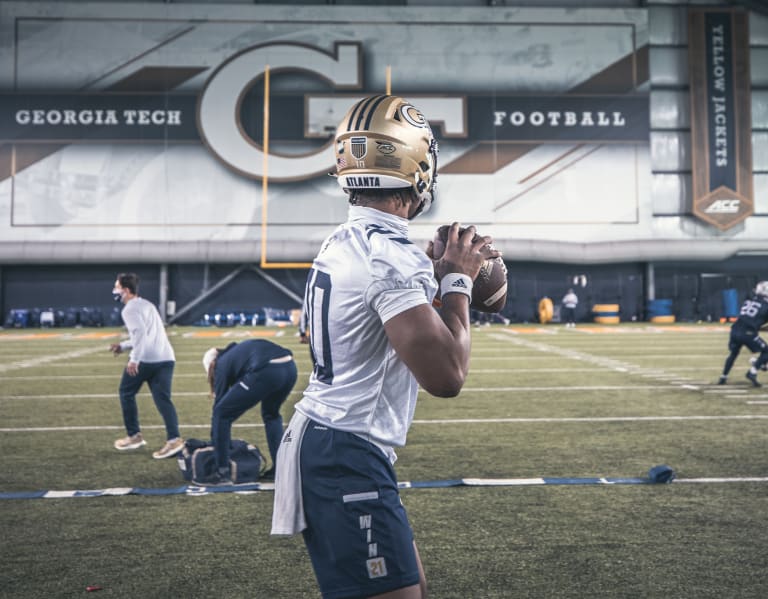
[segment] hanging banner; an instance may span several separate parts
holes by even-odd
[[[748,13],[737,10],[707,9],[690,9],[688,22],[691,114],[692,176],[693,212],[696,217],[722,230],[728,229],[743,221],[753,213],[753,203]]]

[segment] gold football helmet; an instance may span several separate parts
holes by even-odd
[[[354,191],[365,189],[396,189],[411,188],[421,203],[415,215],[426,211],[432,202],[437,176],[437,145],[428,122],[420,111],[404,99],[396,96],[378,95],[365,98],[353,105],[339,125],[336,132],[336,167],[338,184],[350,195],[350,201],[354,203]]]

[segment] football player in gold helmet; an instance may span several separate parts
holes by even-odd
[[[338,181],[343,190],[349,194],[350,202],[354,205],[366,190],[377,191],[399,189],[411,189],[416,200],[413,213],[408,215],[409,219],[428,210],[432,202],[437,178],[437,145],[428,122],[420,111],[403,99],[393,96],[373,96],[356,103],[338,126],[336,137],[336,167]]]
[[[414,412],[419,387],[440,398],[457,396],[468,374],[470,347],[469,303],[473,283],[484,260],[498,256],[490,237],[479,236],[474,242],[475,228],[471,226],[460,236],[458,222],[450,227],[444,254],[435,262],[408,239],[409,220],[428,209],[432,201],[437,175],[437,145],[425,116],[401,97],[381,95],[365,98],[353,105],[338,127],[335,148],[338,183],[350,198],[349,218],[324,241],[309,273],[304,300],[314,367],[307,386],[284,435],[278,456],[272,534],[293,534],[302,532],[323,597],[357,597],[420,598],[426,595],[426,581],[411,527],[400,499],[394,470],[395,448],[404,445]],[[431,305],[439,286],[443,303],[438,313]]]

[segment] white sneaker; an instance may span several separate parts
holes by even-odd
[[[176,454],[182,450],[184,446],[184,440],[179,437],[168,440],[162,448],[152,454],[154,459],[162,459],[174,456]]]
[[[123,438],[116,440],[114,444],[115,449],[122,451],[129,450],[134,450],[146,445],[146,441],[144,440],[141,431],[131,436],[127,436]]]

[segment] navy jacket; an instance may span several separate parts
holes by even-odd
[[[231,343],[217,355],[214,373],[214,386],[215,396],[217,400],[223,397],[227,390],[246,374],[257,371],[264,367],[273,359],[293,355],[291,351],[270,341],[261,339],[252,339],[236,343]]]

